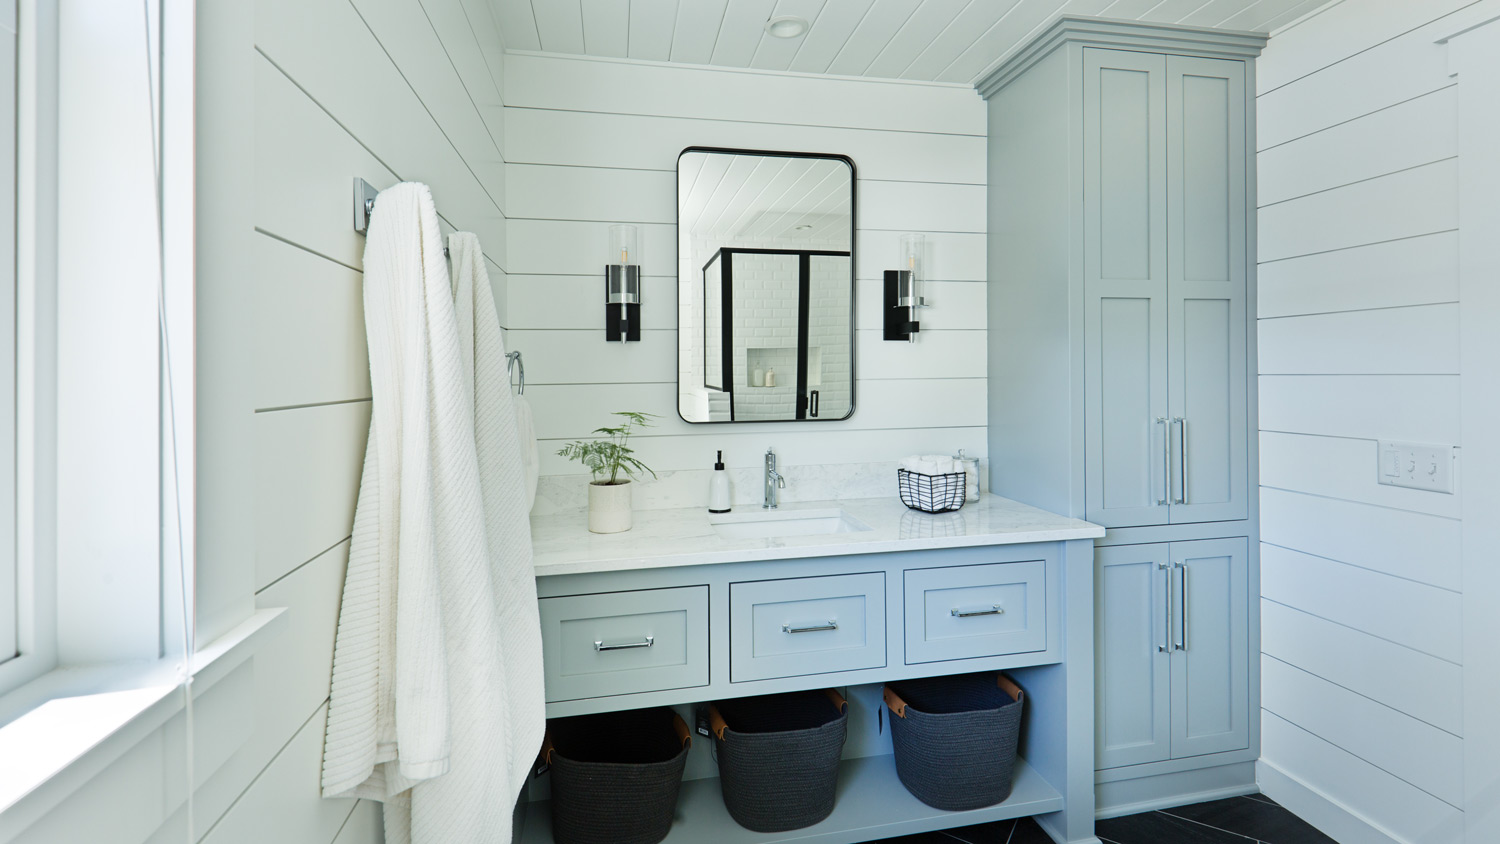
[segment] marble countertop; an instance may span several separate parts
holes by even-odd
[[[743,539],[721,539],[710,520],[719,518],[700,508],[636,511],[632,531],[604,535],[588,533],[584,511],[531,518],[535,571],[538,576],[574,574],[811,557],[1087,539],[1104,537],[1104,528],[1076,519],[1061,516],[997,496],[985,495],[954,513],[928,514],[908,509],[896,497],[784,504],[776,512],[784,518],[798,511],[829,511],[837,508],[871,529],[862,531],[817,535]],[[740,519],[769,511],[741,506],[731,516]]]

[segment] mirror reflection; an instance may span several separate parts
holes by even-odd
[[[852,162],[843,157],[689,148],[680,156],[678,168],[679,414],[688,422],[822,421],[848,418],[853,409],[853,235],[854,175]]]

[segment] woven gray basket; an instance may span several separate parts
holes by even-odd
[[[717,702],[710,707],[710,727],[714,736],[724,802],[732,818],[743,827],[758,832],[779,832],[811,826],[828,817],[834,809],[839,764],[847,732],[848,708],[845,699],[830,689]]]
[[[551,806],[553,839],[558,844],[657,844],[670,833],[691,737],[684,721],[670,708],[656,708],[550,720],[543,756],[551,764]]]
[[[906,788],[922,802],[939,809],[954,811],[972,810],[1003,802],[1010,794],[1025,693],[1006,676],[987,673],[904,681],[884,686],[885,701],[892,714],[891,729],[898,777]]]

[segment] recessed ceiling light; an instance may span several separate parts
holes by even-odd
[[[806,33],[809,27],[809,23],[805,18],[794,16],[779,16],[769,20],[766,25],[766,31],[772,36],[785,39],[796,38]]]

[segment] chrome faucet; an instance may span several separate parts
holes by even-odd
[[[785,487],[785,479],[776,469],[776,457],[773,448],[768,448],[765,457],[765,483],[763,505],[763,509],[777,509],[777,490]]]

